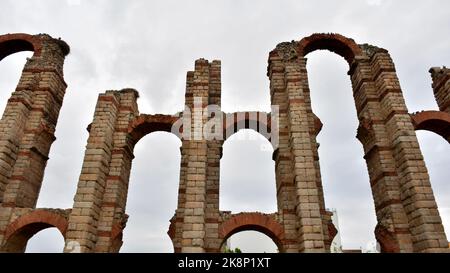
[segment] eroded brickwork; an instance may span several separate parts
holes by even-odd
[[[445,67],[442,68],[434,67],[429,70],[431,74],[432,80],[433,81],[432,86],[435,97],[440,110],[445,112],[450,113],[450,69]]]
[[[57,227],[66,240],[65,252],[118,252],[122,244],[122,234],[127,222],[126,204],[134,147],[141,138],[155,131],[165,131],[175,134],[182,142],[177,208],[168,228],[175,252],[220,252],[225,241],[236,232],[255,229],[273,239],[280,252],[328,252],[336,231],[331,221],[332,213],[326,210],[319,163],[317,136],[322,128],[321,120],[312,111],[305,56],[314,50],[327,49],[343,57],[348,63],[359,124],[356,136],[363,145],[370,180],[366,183],[372,190],[378,224],[374,232],[383,252],[448,252],[448,244],[415,132],[422,129],[435,132],[450,141],[449,84],[449,69],[432,68],[433,91],[441,111],[427,111],[410,114],[405,104],[393,62],[387,50],[366,44],[358,45],[353,40],[337,34],[315,34],[298,41],[282,43],[269,53],[267,74],[270,80],[272,113],[254,112],[225,113],[221,111],[221,72],[220,61],[197,60],[193,71],[187,72],[185,106],[177,115],[140,114],[137,105],[138,93],[135,89],[111,90],[99,95],[92,123],[88,126],[89,136],[73,207],[67,210],[35,208],[36,202],[66,85],[63,79],[62,65],[69,48],[65,43],[45,35],[16,34],[0,36],[0,59],[18,51],[31,50],[35,53],[26,64],[19,84],[8,103],[0,125],[2,132],[0,142],[0,251],[23,252],[30,236],[48,227]],[[274,150],[277,197],[277,211],[273,213],[243,212],[236,214],[219,210],[220,163],[223,142],[234,133],[245,128],[254,129],[270,141]]]

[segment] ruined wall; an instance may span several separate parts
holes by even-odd
[[[387,50],[366,44],[358,45],[353,40],[337,34],[315,34],[298,41],[282,43],[269,53],[267,74],[270,80],[271,113],[255,112],[225,113],[221,111],[221,61],[197,60],[193,71],[187,72],[185,106],[177,115],[141,115],[137,105],[138,93],[135,89],[111,90],[99,95],[92,123],[88,127],[89,134],[82,168],[72,210],[35,209],[36,202],[65,89],[62,65],[69,46],[46,35],[0,35],[0,59],[20,50],[34,50],[35,54],[26,64],[20,81],[8,104],[0,124],[2,132],[0,142],[0,251],[21,252],[32,235],[46,227],[57,227],[66,239],[65,252],[118,252],[122,244],[122,234],[127,222],[126,204],[134,147],[142,137],[156,131],[170,132],[180,138],[182,146],[177,208],[168,227],[168,234],[172,240],[175,252],[219,252],[227,239],[238,231],[256,230],[272,238],[281,252],[328,252],[336,231],[331,221],[331,212],[326,210],[320,171],[317,137],[322,127],[320,119],[312,111],[305,56],[314,50],[327,49],[343,57],[348,63],[357,113],[360,123],[356,136],[363,146],[370,179],[366,185],[372,189],[378,224],[374,232],[383,252],[447,252],[448,244],[415,132],[421,129],[434,131],[448,140],[450,134],[448,69],[432,69],[433,89],[441,111],[428,111],[410,114],[406,107],[392,60]],[[223,143],[236,132],[247,128],[257,131],[271,142],[274,152],[278,211],[269,214],[243,212],[236,214],[219,210],[220,163]]]

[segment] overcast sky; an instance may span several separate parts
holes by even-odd
[[[251,110],[270,111],[269,81],[266,75],[268,53],[280,42],[297,40],[316,32],[336,32],[352,38],[358,43],[368,43],[388,49],[394,61],[409,111],[436,110],[428,69],[432,66],[450,65],[450,2],[446,0],[416,1],[371,0],[363,1],[249,1],[97,1],[75,0],[31,1],[3,0],[0,5],[0,34],[23,32],[32,34],[47,33],[56,38],[60,37],[70,45],[71,53],[66,59],[64,71],[68,86],[56,131],[57,138],[52,147],[37,207],[72,207],[88,134],[85,128],[92,120],[98,94],[106,90],[132,87],[140,92],[139,106],[141,113],[156,113],[173,114],[183,109],[186,72],[193,69],[195,59],[222,60],[222,110],[227,112]],[[357,121],[347,64],[343,58],[326,51],[309,53],[307,66],[314,111],[325,125],[319,136],[321,166],[326,206],[337,210],[344,248],[359,248],[374,240],[375,214],[362,147],[356,137]],[[180,158],[179,149],[181,142],[173,135],[166,133],[154,133],[142,139],[136,146],[126,213],[130,216],[124,235],[123,252],[169,252],[173,250],[166,232],[176,206]],[[221,210],[275,212],[276,206],[274,168],[271,152],[260,148],[267,141],[246,130],[235,135],[225,143],[221,163]],[[447,233],[450,234],[450,186],[448,175],[450,163],[450,145],[440,137],[428,132],[417,132]],[[31,52],[13,54],[0,62],[0,92],[1,110],[17,83],[25,60]],[[27,251],[61,251],[63,238],[55,230],[41,231],[30,240]],[[274,243],[253,232],[245,232],[232,239],[232,245],[247,251],[275,251]]]

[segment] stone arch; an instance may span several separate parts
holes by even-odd
[[[446,112],[438,111],[424,111],[411,114],[411,117],[415,130],[425,130],[433,132],[441,136],[445,139],[450,143],[450,114]]]
[[[271,141],[271,113],[252,111],[254,112],[237,112],[226,114],[224,114],[223,125],[223,132],[224,136],[223,139],[226,140],[231,136],[237,132],[242,129],[251,129],[255,131],[260,134],[268,140]]]
[[[378,222],[389,223],[388,230],[393,230],[393,236],[400,252],[429,251],[433,249],[433,238],[439,238],[442,242],[446,240],[438,225],[434,225],[432,221],[422,214],[417,217],[412,208],[426,208],[437,213],[434,203],[434,197],[421,194],[422,187],[431,187],[426,178],[420,186],[409,186],[415,184],[411,182],[425,176],[426,170],[422,159],[408,156],[413,153],[420,154],[413,126],[405,104],[393,61],[387,50],[367,44],[358,45],[353,40],[337,34],[314,34],[297,42],[279,43],[269,56],[268,75],[271,82],[271,104],[283,105],[279,112],[287,112],[288,119],[280,124],[280,128],[288,128],[283,144],[280,140],[280,147],[289,148],[284,151],[279,150],[278,157],[285,158],[285,165],[290,165],[296,174],[293,178],[280,172],[281,179],[294,180],[294,185],[305,185],[318,193],[319,205],[308,219],[322,222],[322,233],[308,247],[304,242],[312,232],[304,230],[299,232],[299,251],[315,251],[320,248],[325,251],[328,247],[325,243],[329,236],[326,225],[326,216],[320,211],[325,211],[316,137],[311,131],[315,128],[312,110],[305,55],[315,50],[327,49],[343,57],[350,66],[348,73],[351,80],[357,114],[361,127],[358,131],[358,138],[362,143]],[[289,128],[296,128],[300,132],[310,132],[310,139],[306,140],[302,134],[290,134]],[[309,209],[297,206],[294,210],[298,217],[303,217]],[[407,198],[397,196],[409,196],[413,200],[426,200],[431,202],[409,202]],[[425,238],[416,234],[425,228],[429,231]],[[293,156],[302,153],[314,155],[306,158]],[[294,198],[306,198],[306,194],[298,192]],[[311,167],[297,169],[296,165],[305,166],[305,164]],[[300,175],[309,171],[312,175]],[[404,166],[415,166],[410,169]]]
[[[155,115],[141,114],[133,120],[130,124],[128,131],[132,139],[135,144],[143,137],[146,135],[156,131],[162,131],[172,133],[172,127],[179,118],[175,116],[157,114]],[[177,134],[174,134],[178,137],[181,137]]]
[[[228,219],[223,222],[219,225],[219,238],[222,239],[222,245],[228,238],[237,233],[243,231],[257,231],[262,233],[266,235],[272,239],[277,246],[280,252],[284,252],[283,243],[285,239],[285,235],[284,231],[283,226],[274,219],[274,215],[265,214],[254,212],[247,213],[241,213],[233,215]]]
[[[0,61],[6,57],[12,54],[23,51],[33,51],[35,56],[40,56],[42,49],[42,44],[40,40],[35,36],[27,34],[21,33],[15,34],[8,34],[0,36]]]
[[[307,54],[316,50],[321,50],[326,49],[337,54],[341,56],[351,65],[355,57],[363,54],[360,48],[353,39],[348,38],[339,34],[312,34],[311,36],[301,39],[298,43],[298,54],[303,57],[307,55]]]
[[[65,239],[66,232],[68,225],[68,219],[56,212],[45,210],[35,210],[30,213],[21,216],[13,222],[9,224],[5,231],[5,236],[3,250],[7,252],[23,252],[29,239],[34,235],[40,231],[52,227],[56,227]]]

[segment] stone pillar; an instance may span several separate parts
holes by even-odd
[[[69,52],[69,46],[61,40],[56,40],[45,34],[31,36],[39,46],[39,53],[35,53],[25,64],[19,84],[8,101],[0,125],[0,186],[0,201],[3,207],[35,207],[42,182],[44,172],[51,144],[55,141],[54,132],[65,92],[67,86],[63,78],[63,65],[65,57]]]
[[[294,167],[295,182],[297,193],[297,206],[296,210],[299,223],[299,248],[305,252],[325,252],[324,237],[320,210],[319,197],[321,190],[317,182],[317,173],[315,165],[313,142],[311,138],[307,114],[307,108],[301,83],[300,70],[298,64],[292,63],[286,65],[285,70],[285,75],[286,91],[288,95],[288,116],[290,139],[289,137],[291,152],[293,157]]]
[[[219,238],[219,220],[220,216],[219,209],[219,196],[220,160],[222,156],[223,132],[222,122],[214,123],[214,128],[204,127],[208,132],[215,136],[221,136],[216,139],[207,139],[207,164],[206,187],[206,200],[205,223],[205,252],[217,252],[222,242]],[[221,64],[219,60],[214,60],[209,65],[209,82],[208,99],[209,105],[213,107],[217,106],[217,109],[211,108],[213,109],[208,108],[208,113],[206,113],[209,118],[214,117],[211,111],[215,111],[214,118],[217,115],[223,116],[220,111],[221,101]]]
[[[396,74],[394,65],[387,51],[378,51],[371,57],[372,72],[380,103],[380,110],[387,132],[387,140],[395,160],[396,171],[400,188],[400,200],[405,210],[408,220],[414,252],[441,252],[448,249],[448,243],[434,197],[426,167],[418,143],[413,125],[403,98],[399,82]]]
[[[183,116],[190,119],[190,128],[183,128],[184,136],[181,149],[182,155],[181,161],[178,206],[175,219],[172,219],[172,224],[175,224],[174,241],[176,252],[195,252],[216,251],[220,245],[218,232],[219,220],[219,189],[220,163],[222,140],[205,138],[208,132],[204,132],[204,126],[211,118],[216,117],[212,114],[213,108],[205,108],[209,105],[215,105],[219,108],[214,110],[216,115],[222,114],[220,110],[221,83],[220,79],[221,73],[220,61],[209,62],[203,58],[195,61],[195,70],[187,73],[187,81],[185,99],[185,104],[190,110],[190,117]],[[222,132],[221,122],[219,127],[215,126],[212,132]]]
[[[298,63],[298,70],[300,73],[300,77],[301,81],[300,84],[303,91],[303,98],[305,102],[305,107],[307,116],[308,126],[311,144],[311,149],[313,154],[317,191],[318,189],[317,199],[314,197],[309,197],[310,200],[314,200],[318,203],[322,220],[322,229],[324,240],[325,250],[327,253],[330,249],[331,243],[336,233],[336,228],[335,228],[331,218],[332,212],[326,210],[322,182],[318,150],[319,144],[317,141],[317,136],[320,132],[323,125],[320,119],[313,113],[307,71],[306,67],[307,59],[305,58],[299,58]]]
[[[112,91],[107,91],[106,93],[100,94],[97,103],[93,121],[90,126],[88,142],[86,148],[85,155],[72,210],[69,219],[69,224],[66,236],[66,246],[65,251],[69,251],[68,246],[73,241],[77,242],[80,246],[81,252],[92,252],[97,242],[97,236],[98,222],[103,202],[103,196],[110,168],[110,164],[113,153],[113,143],[114,131],[119,114],[120,98],[116,92]]]
[[[279,107],[278,134],[278,146],[274,149],[273,159],[275,162],[276,186],[277,190],[277,201],[278,213],[282,221],[285,232],[284,252],[298,252],[298,239],[297,228],[298,224],[296,213],[296,192],[294,180],[292,158],[289,142],[289,133],[287,113],[287,94],[285,91],[284,64],[276,49],[270,53],[269,58],[268,76],[270,80],[271,104]]]
[[[276,160],[277,186],[279,198],[285,201],[280,203],[287,238],[289,242],[286,251],[315,252],[325,252],[328,233],[328,227],[324,225],[324,218],[325,210],[323,200],[323,195],[318,164],[317,145],[315,139],[316,132],[315,117],[311,109],[306,72],[306,59],[299,58],[296,51],[296,42],[279,44],[275,50],[270,54],[269,63],[269,76],[271,80],[271,86],[272,104],[280,105],[279,147],[275,155]],[[295,218],[299,234],[295,234],[292,223]],[[297,241],[292,237],[296,235]],[[296,248],[296,242],[298,242],[298,248]]]
[[[444,66],[443,68],[435,67],[432,68],[428,71],[431,73],[432,81],[433,81],[432,86],[435,98],[440,110],[441,111],[446,112],[450,114],[450,69]]]
[[[400,191],[396,169],[395,160],[388,141],[386,126],[384,124],[384,119],[381,113],[381,107],[375,83],[373,82],[372,65],[370,61],[370,56],[356,57],[352,64],[349,73],[352,82],[354,99],[360,124],[358,128],[357,137],[363,145],[366,163],[368,168],[371,189],[374,200],[378,224],[375,231],[375,235],[381,246],[383,252],[412,252],[411,234],[408,229],[408,223],[407,218],[400,200]],[[367,53],[372,51],[366,48]]]
[[[97,240],[95,248],[95,252],[118,252],[122,243],[122,231],[124,228],[128,217],[125,213],[130,173],[131,169],[132,161],[134,157],[133,151],[135,143],[131,138],[128,131],[129,125],[134,118],[139,115],[137,103],[137,99],[139,95],[137,91],[133,89],[124,89],[119,92],[120,102],[117,119],[113,136],[113,146],[110,164],[109,172],[106,178],[106,182],[98,225],[97,232]]]
[[[172,240],[174,244],[174,252],[178,253],[182,251],[183,225],[186,200],[186,180],[188,168],[189,155],[188,152],[189,141],[191,134],[190,122],[192,122],[192,113],[191,113],[193,105],[193,89],[194,71],[188,71],[186,78],[185,106],[185,110],[182,115],[183,123],[183,130],[182,145],[180,148],[181,159],[180,164],[180,179],[178,191],[178,202],[176,212],[174,218],[172,218],[171,223],[175,228],[173,234],[171,234]],[[184,121],[189,121],[187,125]],[[185,127],[189,126],[189,128]]]
[[[206,231],[205,222],[206,204],[207,160],[207,152],[208,146],[207,142],[203,137],[203,127],[206,120],[203,114],[203,108],[207,106],[209,101],[208,97],[209,93],[209,64],[207,60],[201,59],[195,61],[195,70],[192,74],[192,84],[187,91],[186,97],[193,96],[185,104],[191,108],[191,129],[190,139],[182,141],[182,159],[182,163],[187,162],[185,177],[183,179],[185,190],[185,203],[179,205],[183,210],[181,240],[181,252],[205,252],[205,235]]]

